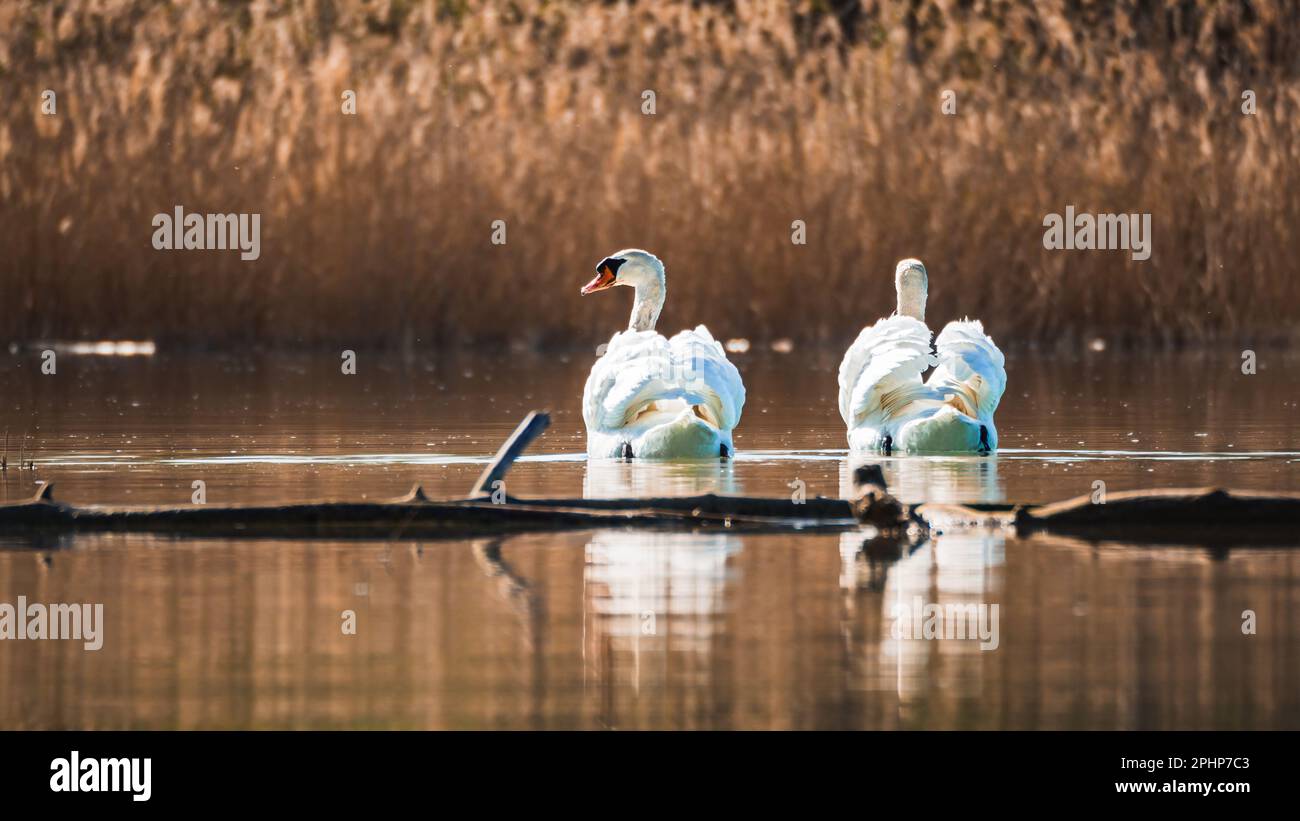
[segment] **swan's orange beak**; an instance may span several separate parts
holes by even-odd
[[[581,289],[581,294],[586,295],[615,286],[616,280],[616,275],[609,265],[605,265],[598,269],[598,275]]]

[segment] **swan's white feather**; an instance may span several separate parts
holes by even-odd
[[[704,325],[698,325],[694,330],[682,330],[669,341],[673,362],[682,366],[684,396],[690,404],[701,404],[709,407],[720,429],[731,431],[739,422],[745,399],[745,390],[738,370],[728,359],[722,345],[715,339]]]
[[[840,413],[849,429],[862,428],[880,429],[891,421],[901,418],[914,403],[935,398],[921,379],[923,372],[937,363],[930,350],[930,332],[923,322],[908,316],[894,315],[865,328],[850,347],[841,363],[838,376]]]
[[[583,415],[588,431],[588,454],[597,457],[616,456],[625,441],[636,456],[661,458],[718,456],[723,444],[732,451],[731,431],[739,422],[746,394],[738,370],[727,358],[724,350],[703,325],[681,332],[670,340],[655,331],[623,331],[614,335],[594,365],[584,390]]]
[[[671,388],[657,375],[670,372],[672,355],[667,340],[655,331],[623,331],[615,334],[593,366],[584,389],[583,416],[588,429],[608,430],[624,427],[630,420],[626,417],[630,410],[640,404],[643,397],[652,396]]]
[[[942,330],[936,341],[938,364],[934,372],[929,376],[927,384],[938,392],[944,402],[969,416],[991,425],[994,413],[1005,390],[1007,380],[1004,356],[984,330],[980,321],[964,320],[951,322]]]

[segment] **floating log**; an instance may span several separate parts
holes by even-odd
[[[1295,544],[1300,541],[1300,493],[1265,493],[1217,488],[1192,488],[1126,491],[1107,494],[1103,503],[1088,495],[1053,504],[1017,509],[1014,521],[1018,533],[1027,534],[1040,531],[1089,539],[1174,544],[1179,543],[1202,544]]]
[[[849,502],[819,497],[806,501],[709,495],[686,497],[619,499],[546,499],[524,500],[494,492],[515,460],[550,425],[547,413],[531,411],[509,437],[475,483],[468,499],[432,501],[418,485],[401,498],[371,502],[324,501],[270,506],[77,507],[55,501],[52,484],[47,483],[28,501],[0,505],[0,528],[7,532],[147,532],[183,537],[302,538],[461,538],[517,532],[632,526],[681,529],[728,528],[750,532],[776,532],[849,529],[857,526]]]
[[[847,501],[817,498],[800,505],[788,500],[708,495],[657,499],[558,499],[524,500],[506,497],[501,504],[482,499],[431,501],[418,485],[403,498],[371,502],[327,501],[268,506],[80,507],[55,501],[50,484],[46,484],[36,496],[25,502],[0,505],[0,530],[9,533],[64,531],[160,533],[182,537],[263,538],[460,538],[524,531],[565,530],[627,526],[684,529],[727,528],[752,532],[777,532],[848,529],[857,526]]]
[[[1267,494],[1211,488],[1113,492],[1102,505],[1087,496],[1044,506],[904,504],[889,493],[879,465],[862,465],[854,470],[855,497],[851,501],[818,497],[806,500],[713,495],[622,499],[521,499],[494,492],[514,461],[550,423],[546,413],[533,412],[523,420],[482,473],[467,499],[431,500],[418,485],[402,498],[370,502],[323,501],[282,505],[151,507],[79,507],[58,502],[48,482],[28,501],[0,505],[0,531],[7,533],[137,532],[186,537],[253,538],[464,538],[521,532],[623,527],[668,528],[689,530],[719,528],[748,532],[845,531],[870,523],[883,538],[911,541],[927,538],[931,527],[1014,526],[1021,535],[1040,531],[1095,540],[1226,545],[1241,543],[1296,544],[1300,539],[1300,494]]]

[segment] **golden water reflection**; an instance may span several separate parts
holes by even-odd
[[[78,537],[68,550],[0,549],[0,600],[103,602],[106,622],[103,649],[87,653],[78,642],[0,641],[0,726],[41,728],[408,727],[427,728],[1300,728],[1300,558],[1285,550],[1234,551],[1219,559],[1197,548],[1151,550],[1129,546],[1098,547],[1056,539],[1017,540],[999,532],[946,534],[913,548],[873,544],[868,534],[788,536],[600,531],[467,542],[389,544],[163,540],[132,536]],[[978,641],[899,639],[890,633],[897,607],[919,598],[928,604],[998,604],[998,647],[981,651]],[[1242,634],[1242,612],[1256,613],[1257,633]],[[354,612],[357,635],[343,634],[341,617]]]

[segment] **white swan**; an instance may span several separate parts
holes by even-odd
[[[925,268],[918,259],[901,260],[896,269],[897,311],[862,331],[846,353],[839,370],[839,410],[847,426],[850,449],[913,453],[989,453],[997,449],[997,432],[992,418],[1006,386],[1004,356],[976,320],[951,321],[938,336],[932,353],[930,331],[923,320],[929,284]],[[926,383],[921,377],[928,368],[935,367]]]
[[[593,367],[583,393],[583,416],[588,430],[588,457],[653,459],[730,457],[734,452],[731,432],[740,419],[746,395],[739,373],[704,325],[678,333],[670,341],[654,330],[666,293],[665,267],[657,257],[641,249],[625,249],[602,260],[597,267],[597,276],[580,291],[584,295],[621,285],[636,289],[628,330],[615,333]]]

